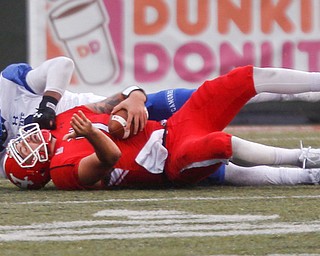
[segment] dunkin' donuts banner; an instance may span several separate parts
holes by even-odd
[[[261,67],[282,67],[313,71],[320,71],[320,1],[316,0],[29,0],[29,57],[32,65],[36,66],[46,59],[61,55],[70,56],[75,61],[76,70],[69,89],[78,92],[93,92],[97,94],[106,95],[120,91],[129,85],[138,84],[148,92],[177,87],[196,88],[205,80],[224,74],[237,66],[252,64]]]

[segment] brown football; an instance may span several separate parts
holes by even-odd
[[[127,112],[125,109],[118,110],[115,114],[111,115],[108,124],[109,134],[113,136],[114,138],[123,139],[127,139],[131,134],[133,129],[133,125],[132,124],[130,130],[126,131],[125,128],[127,124],[128,113]]]

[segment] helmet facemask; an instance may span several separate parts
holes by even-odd
[[[38,161],[41,162],[45,162],[49,160],[48,147],[51,140],[51,133],[47,130],[40,130],[39,124],[35,123],[31,123],[20,128],[18,133],[18,137],[9,141],[7,148],[8,152],[22,168],[27,168],[34,167]],[[22,142],[26,148],[31,152],[26,156],[22,156],[16,146]],[[31,144],[30,145],[29,141],[36,142]]]

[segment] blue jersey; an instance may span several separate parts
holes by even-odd
[[[195,90],[196,89],[183,89],[179,88],[177,89],[171,89],[163,91],[158,92],[153,94],[148,94],[147,97],[146,107],[147,107],[149,114],[149,119],[154,120],[161,121],[159,120],[167,119],[173,115],[176,111],[180,109],[183,105],[190,97]]]

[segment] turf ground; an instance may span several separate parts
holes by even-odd
[[[256,255],[320,255],[320,187],[314,186],[278,187],[274,186],[256,187],[231,187],[227,186],[211,187],[198,187],[187,189],[153,190],[135,190],[80,192],[62,192],[55,190],[51,184],[41,191],[21,191],[5,180],[0,180],[2,195],[0,199],[0,255],[113,255]],[[303,126],[251,127],[231,126],[228,131],[243,138],[271,145],[289,147],[298,147],[302,138],[305,146],[320,146],[320,126]]]

